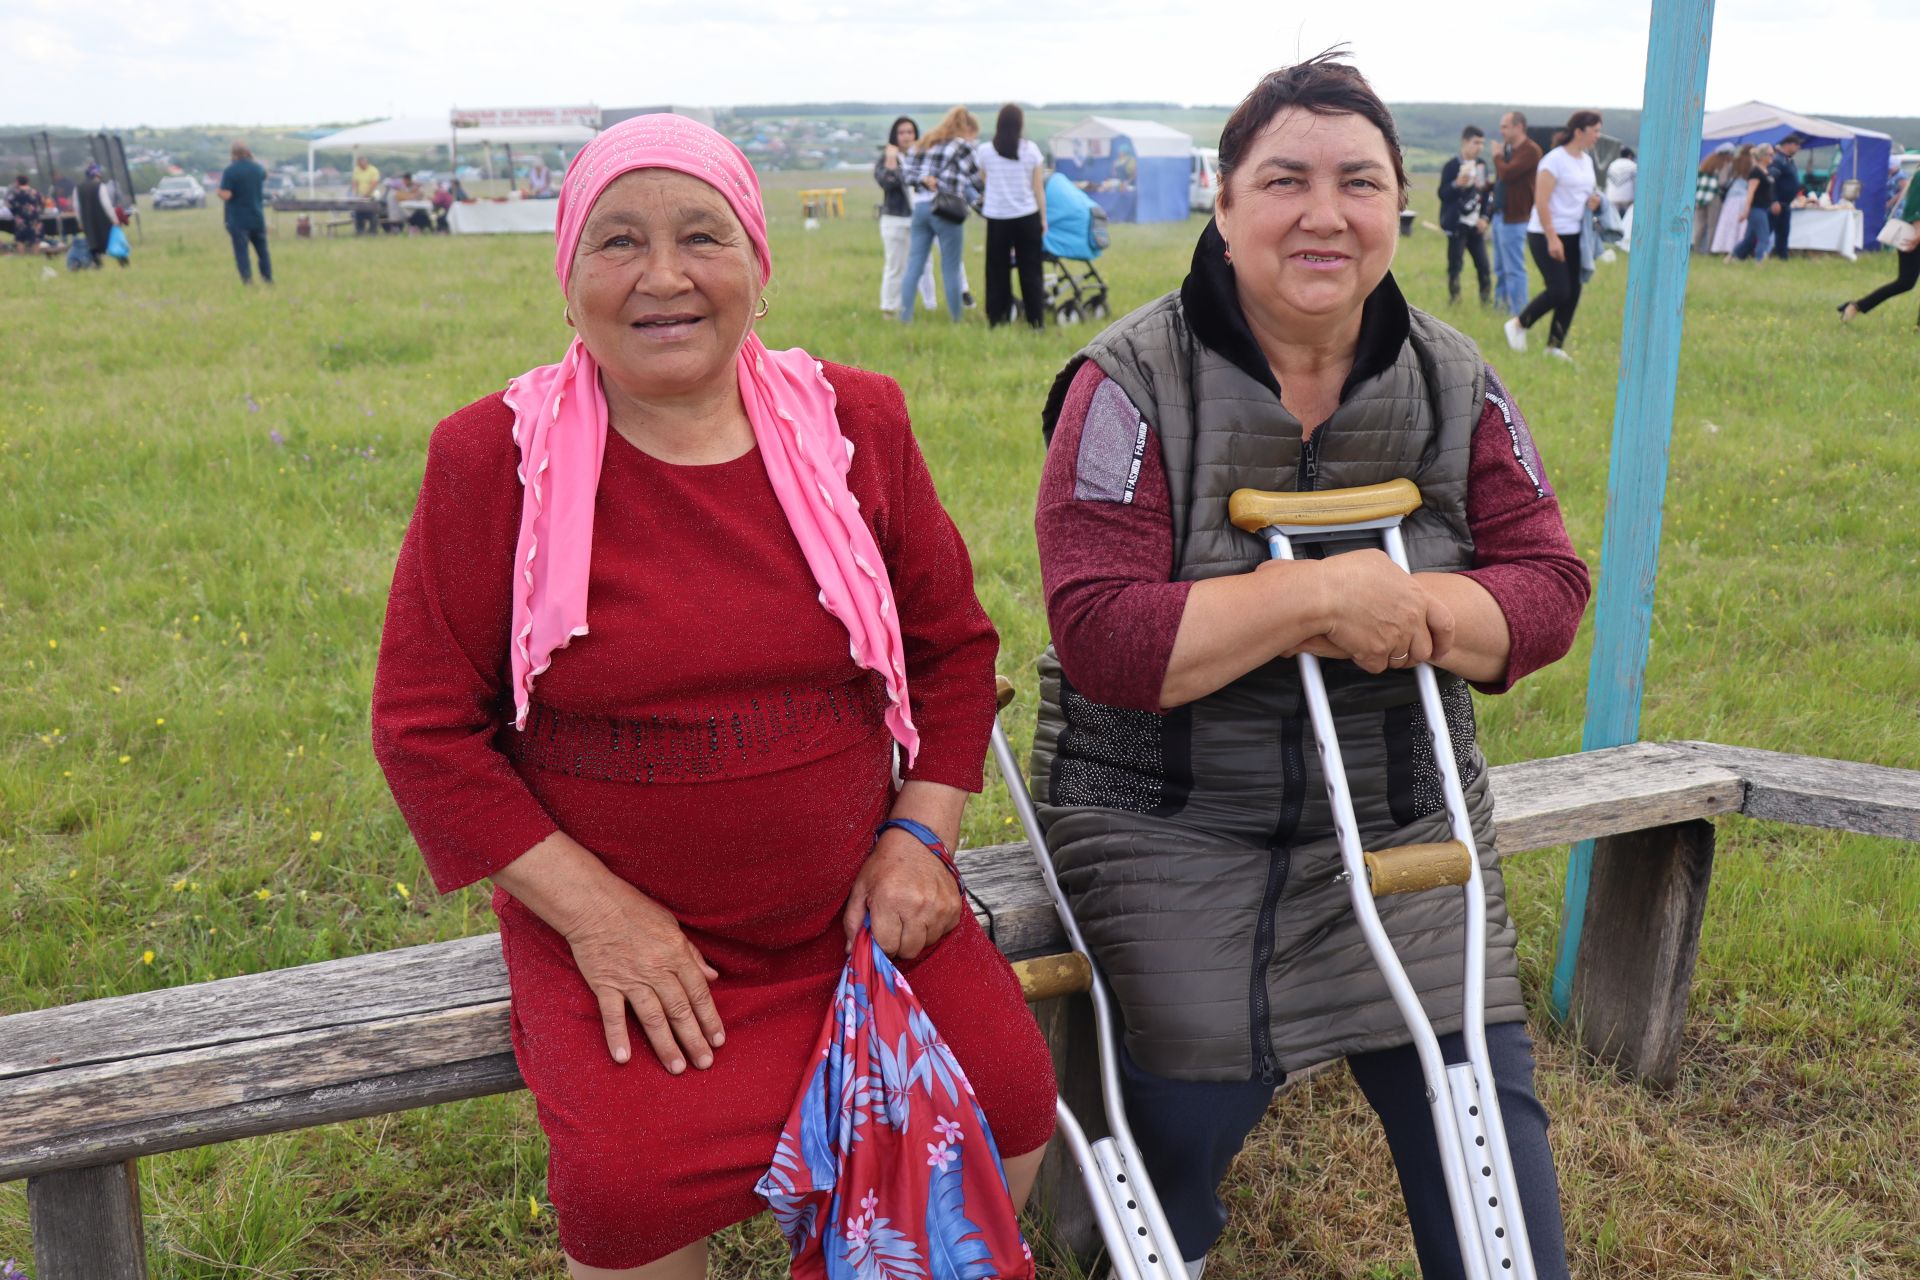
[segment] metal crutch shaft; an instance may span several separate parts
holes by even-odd
[[[1416,681],[1442,783],[1453,842],[1424,857],[1429,864],[1405,889],[1455,885],[1462,887],[1466,918],[1463,964],[1463,1035],[1469,1062],[1446,1065],[1433,1029],[1378,916],[1375,894],[1395,891],[1377,881],[1374,873],[1387,861],[1405,870],[1415,859],[1407,849],[1370,857],[1362,850],[1334,722],[1318,658],[1305,652],[1298,657],[1304,692],[1328,789],[1334,825],[1357,922],[1412,1037],[1426,1083],[1447,1192],[1464,1265],[1470,1280],[1533,1279],[1535,1272],[1486,1047],[1484,1023],[1485,910],[1482,877],[1434,672],[1426,663],[1415,666]],[[1283,493],[1236,492],[1229,503],[1233,523],[1264,538],[1274,559],[1293,560],[1293,538],[1316,539],[1365,530],[1379,531],[1388,556],[1404,571],[1411,571],[1398,525],[1402,517],[1421,505],[1417,488],[1406,480],[1360,490]]]
[[[1073,1150],[1115,1268],[1122,1267],[1116,1256],[1124,1253],[1138,1276],[1122,1276],[1120,1280],[1185,1280],[1184,1262],[1126,1118],[1118,1064],[1119,1048],[1111,999],[1078,926],[1048,854],[1045,837],[1012,748],[996,715],[992,729],[991,750],[1071,948],[1092,964],[1094,977],[1087,990],[1093,1005],[1104,1107],[1111,1136],[1090,1144],[1064,1101],[1057,1108],[1062,1130]],[[1003,677],[997,678],[1001,707],[1011,697],[1011,687]]]

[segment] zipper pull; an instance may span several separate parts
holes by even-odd
[[[1278,1070],[1277,1063],[1270,1053],[1262,1056],[1260,1077],[1262,1084],[1272,1088],[1278,1081]]]

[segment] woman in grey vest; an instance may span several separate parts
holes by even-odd
[[[1381,1119],[1398,1167],[1423,1276],[1458,1277],[1461,1266],[1418,1063],[1350,910],[1293,655],[1321,656],[1367,848],[1448,838],[1436,771],[1410,667],[1436,665],[1488,888],[1488,1041],[1540,1277],[1567,1276],[1557,1185],[1532,1063],[1469,686],[1498,693],[1569,648],[1590,589],[1524,420],[1470,339],[1407,305],[1389,273],[1407,183],[1391,115],[1356,70],[1325,55],[1267,76],[1238,108],[1220,137],[1221,196],[1182,287],[1111,326],[1060,374],[1045,412],[1050,443],[1036,519],[1054,646],[1042,660],[1042,706],[1031,776],[1064,885],[1124,1013],[1129,1114],[1190,1270],[1197,1274],[1227,1218],[1213,1188],[1287,1074],[1344,1056]],[[1404,477],[1419,484],[1425,504],[1404,523],[1413,577],[1366,544],[1291,563],[1268,561],[1263,543],[1229,525],[1226,499],[1236,487],[1328,489]],[[1461,930],[1457,894],[1431,892],[1384,900],[1380,911],[1450,1058],[1460,1060]]]

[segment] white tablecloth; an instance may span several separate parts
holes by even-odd
[[[454,204],[449,215],[450,230],[457,234],[524,233],[539,233],[551,236],[556,232],[558,200],[512,200],[499,202],[487,201]]]
[[[1792,210],[1788,242],[1789,250],[1807,250],[1836,252],[1851,261],[1864,246],[1864,213],[1858,209],[1832,209],[1805,208]]]
[[[1852,261],[1864,246],[1864,214],[1858,209],[1801,208],[1793,210],[1789,234],[1789,250],[1801,250],[1835,252]],[[1629,208],[1624,220],[1624,236],[1620,248],[1631,249],[1635,208]]]

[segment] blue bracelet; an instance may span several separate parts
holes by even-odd
[[[880,824],[875,833],[876,841],[888,828],[897,828],[914,837],[936,856],[953,876],[964,894],[965,890],[964,882],[951,853],[937,834],[927,826],[913,819],[891,818]]]

